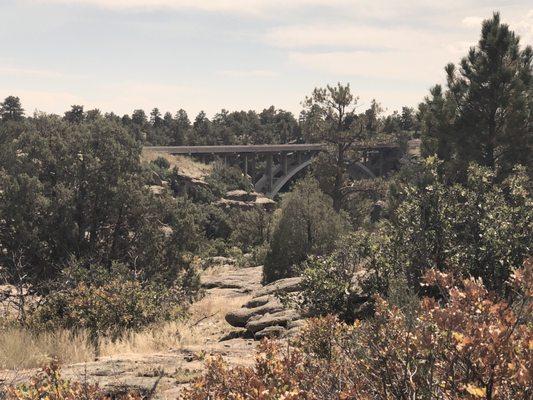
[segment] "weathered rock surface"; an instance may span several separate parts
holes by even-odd
[[[253,298],[242,306],[245,308],[253,308],[262,306],[266,304],[274,298],[271,296],[265,295],[267,296],[262,296],[254,298]]]
[[[293,310],[284,310],[279,312],[265,314],[258,318],[254,318],[250,319],[246,325],[246,329],[254,334],[270,326],[278,326],[287,327],[289,322],[300,318],[300,314]]]
[[[281,279],[266,285],[254,293],[254,297],[260,297],[268,295],[279,294],[284,294],[299,291],[302,289],[302,277],[295,277],[289,278]]]
[[[246,202],[249,201],[255,201],[260,195],[259,193],[255,192],[248,192],[245,190],[241,190],[237,189],[239,190],[234,190],[226,192],[225,198],[229,199],[230,200],[234,200]]]
[[[203,276],[201,280],[202,287],[209,289],[217,288],[222,289],[233,289],[240,293],[250,293],[261,287],[260,282],[262,274],[262,266],[237,270],[225,275]]]
[[[224,198],[221,199],[215,203],[219,206],[227,208],[231,208],[250,209],[258,206],[263,208],[270,209],[274,208],[276,203],[271,199],[260,193],[254,192],[248,192],[244,190],[232,190],[234,191],[227,192]]]
[[[254,339],[259,340],[264,338],[268,338],[279,337],[283,336],[286,334],[286,330],[284,327],[280,326],[270,326],[254,334]]]
[[[232,312],[226,313],[226,321],[231,325],[235,327],[245,327],[249,320],[255,317],[261,316],[268,313],[275,313],[283,310],[283,305],[278,301],[280,300],[275,299],[261,306],[253,308],[241,308]]]
[[[236,264],[236,260],[234,258],[218,256],[213,256],[215,257],[211,257],[204,259],[202,263],[204,268],[209,267],[227,265],[234,265]]]
[[[265,337],[282,336],[286,333],[287,329],[293,329],[293,331],[300,329],[301,325],[297,324],[289,325],[294,321],[300,320],[301,316],[297,311],[286,308],[276,296],[280,294],[293,293],[301,289],[301,278],[296,277],[279,280],[260,288],[252,293],[252,299],[243,305],[240,309],[232,311],[226,314],[226,321],[233,326],[241,328],[245,327],[248,334],[252,335],[257,339]]]

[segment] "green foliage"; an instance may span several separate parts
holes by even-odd
[[[531,126],[531,93],[533,52],[530,46],[521,49],[518,36],[505,24],[500,23],[500,15],[496,12],[491,19],[483,21],[480,41],[475,48],[471,48],[467,56],[461,60],[460,69],[451,63],[446,67],[448,91],[444,92],[440,86],[432,88],[430,95],[420,107],[420,115],[422,122],[423,151],[425,155],[435,155],[446,161],[446,168],[456,175],[455,179],[465,180],[468,164],[472,162],[492,168],[496,168],[499,174],[504,176],[510,173],[516,163],[531,165],[533,134]]]
[[[236,210],[231,213],[230,219],[230,223],[232,230],[230,237],[230,242],[236,246],[240,247],[244,252],[248,252],[253,248],[267,241],[270,230],[270,226],[271,214],[260,207],[256,207],[250,210]]]
[[[327,257],[310,257],[302,266],[302,293],[299,297],[299,306],[304,310],[315,316],[333,314],[339,315],[343,320],[352,321],[357,317],[362,317],[367,310],[362,305],[369,300],[371,294],[382,292],[383,288],[379,286],[386,279],[379,275],[379,271],[370,269],[367,265],[373,265],[372,260],[380,245],[376,243],[379,238],[364,231],[357,231],[341,238],[336,245],[335,251]]]
[[[244,190],[251,191],[252,187],[247,177],[245,177],[241,170],[237,167],[227,166],[221,163],[215,163],[212,173],[204,179],[210,186],[213,193],[216,197],[223,197],[227,191],[239,189]]]
[[[384,233],[388,238],[386,246],[382,249],[386,266],[396,273],[405,272],[410,286],[416,288],[422,274],[430,268],[454,271],[457,275],[481,277],[490,289],[502,291],[512,269],[518,267],[531,252],[532,247],[533,211],[531,197],[531,184],[524,170],[519,168],[506,180],[500,184],[493,172],[486,168],[472,165],[468,171],[468,181],[464,184],[447,185],[445,179],[438,174],[439,164],[430,158],[418,177],[412,177],[410,183],[401,183],[394,190],[390,203],[400,202],[395,209],[391,210],[391,217],[384,227]]]
[[[216,205],[207,205],[201,208],[202,222],[203,231],[207,239],[223,239],[225,242],[231,234],[232,230],[230,218],[227,212]]]
[[[332,197],[334,209],[338,212],[343,204],[345,196],[343,189],[348,179],[347,173],[349,164],[359,159],[353,146],[357,140],[362,140],[366,136],[365,127],[366,117],[355,113],[358,98],[352,94],[349,84],[345,86],[340,84],[336,86],[328,86],[324,88],[316,88],[310,97],[307,97],[304,103],[305,108],[301,117],[303,121],[302,126],[304,134],[309,141],[324,142],[330,144],[329,148],[316,159],[314,170],[322,189]]]
[[[111,270],[98,266],[93,266],[89,269],[76,265],[64,271],[64,275],[56,286],[30,314],[28,324],[36,330],[64,328],[71,330],[86,329],[90,334],[94,344],[100,336],[106,336],[114,340],[119,338],[128,331],[135,331],[154,323],[177,318],[184,314],[190,299],[190,294],[179,288],[184,287],[192,288],[198,282],[188,282],[185,286],[182,282],[175,287],[167,288],[152,282],[142,283],[122,265],[114,264]],[[192,277],[184,275],[182,279],[189,279]]]
[[[281,207],[278,211],[273,226],[272,237],[270,241],[270,249],[265,261],[264,272],[264,281],[268,282],[293,275],[297,264],[305,260],[307,256],[312,254],[317,255],[327,254],[333,247],[336,239],[345,227],[342,217],[333,210],[330,198],[322,192],[313,178],[309,177],[295,184],[293,191],[285,195],[282,201]]]
[[[507,290],[505,284],[514,268],[519,267],[532,252],[533,204],[531,197],[531,183],[523,168],[519,168],[502,183],[498,183],[494,173],[487,168],[472,165],[469,169],[468,180],[465,184],[448,185],[445,178],[438,173],[440,162],[429,158],[422,166],[410,168],[408,174],[401,174],[391,186],[388,201],[388,219],[384,219],[374,233],[362,231],[347,236],[337,243],[336,250],[328,257],[309,259],[303,266],[304,291],[299,305],[313,314],[325,315],[333,312],[349,322],[367,311],[359,306],[373,294],[387,295],[398,306],[411,308],[413,295],[428,289],[420,286],[422,274],[433,267],[463,277],[474,276],[482,279],[487,288],[503,294]]]
[[[14,96],[8,96],[0,105],[0,117],[2,121],[19,121],[23,119],[24,113],[24,109],[23,109],[19,98]]]
[[[159,156],[152,162],[161,169],[166,170],[170,168],[170,163],[166,158]]]
[[[174,199],[164,194],[160,196],[153,195],[145,185],[148,180],[139,162],[141,147],[117,121],[101,118],[71,124],[55,116],[37,115],[35,118],[2,127],[6,140],[6,147],[13,155],[0,158],[0,263],[14,270],[13,258],[23,261],[25,275],[34,283],[54,278],[72,257],[79,260],[91,260],[90,264],[110,265],[117,260],[136,270],[141,266],[143,280],[156,276],[175,277],[187,264],[183,256],[198,245],[198,230],[194,214],[190,212],[191,205],[180,199]]]

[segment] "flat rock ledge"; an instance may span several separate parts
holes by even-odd
[[[256,290],[252,293],[252,299],[245,304],[239,309],[227,313],[225,317],[226,321],[231,325],[237,328],[244,328],[247,336],[253,337],[257,340],[267,337],[282,337],[295,334],[304,324],[302,317],[297,311],[290,309],[286,309],[276,295],[296,292],[301,289],[301,278],[297,277],[278,280]]]
[[[222,276],[202,276],[201,281],[202,287],[206,289],[232,289],[240,293],[251,293],[260,288],[261,288],[260,282],[262,275],[262,266],[257,267],[237,269],[226,275]]]

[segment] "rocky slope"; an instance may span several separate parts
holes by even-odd
[[[212,266],[208,268],[202,279],[202,284],[206,291],[205,297],[191,307],[191,316],[187,321],[166,327],[157,334],[172,336],[159,338],[164,343],[168,343],[169,347],[160,351],[154,351],[143,347],[140,339],[131,339],[130,348],[115,349],[115,354],[101,357],[82,363],[62,366],[62,372],[65,377],[74,380],[96,382],[111,393],[118,393],[127,388],[134,388],[144,393],[153,393],[153,399],[176,399],[182,388],[202,373],[206,357],[221,356],[231,365],[249,365],[253,362],[256,339],[268,336],[284,336],[303,323],[300,317],[294,310],[286,310],[277,298],[275,293],[292,292],[298,289],[299,280],[294,278],[280,281],[266,286],[261,285],[262,267],[239,268],[229,259],[211,259]],[[0,371],[0,383],[9,384],[25,381],[35,374],[37,369],[14,371]]]

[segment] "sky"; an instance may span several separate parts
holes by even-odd
[[[299,114],[302,100],[315,88],[338,83],[350,83],[352,90],[359,98],[359,106],[363,112],[375,97],[389,113],[405,105],[416,107],[435,83],[444,83],[444,66],[449,62],[457,62],[478,39],[482,20],[499,11],[504,22],[521,35],[523,44],[533,44],[533,2],[522,0],[510,1],[472,0],[239,0],[0,0],[0,100],[9,95],[19,96],[27,113],[38,111],[61,114],[75,103],[121,115],[139,108],[175,112],[182,107],[193,117],[203,109],[210,117],[221,110],[261,110],[271,105]]]

